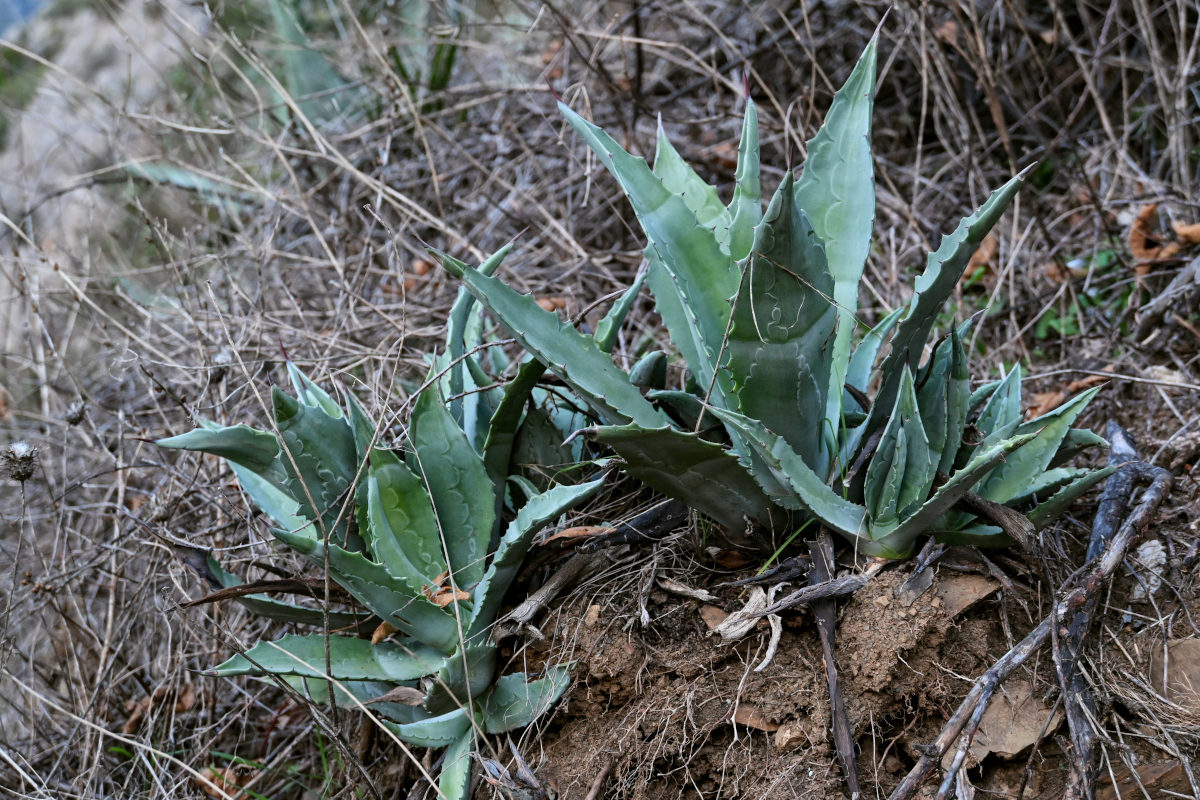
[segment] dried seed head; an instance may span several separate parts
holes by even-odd
[[[87,405],[85,401],[80,400],[71,404],[68,408],[64,416],[65,421],[72,426],[80,424],[84,420],[86,413]]]
[[[22,441],[14,441],[0,455],[12,478],[17,481],[23,483],[33,476],[37,460],[37,449]]]

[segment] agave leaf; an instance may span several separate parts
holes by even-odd
[[[729,209],[730,222],[726,241],[721,231],[717,231],[718,243],[736,261],[740,261],[749,255],[755,239],[755,230],[763,216],[762,202],[760,153],[757,110],[752,100],[748,97],[739,144],[734,193]]]
[[[600,350],[607,353],[611,352],[617,340],[620,329],[629,313],[632,309],[646,282],[648,274],[648,267],[643,267],[636,275],[632,284],[622,294],[597,325],[596,330],[593,336]]]
[[[332,628],[354,629],[373,615],[344,612],[325,612],[319,609],[300,606],[276,600],[266,595],[257,594],[239,596],[234,599],[253,613],[271,620],[324,627],[326,623]],[[206,554],[202,576],[215,588],[229,588],[243,585],[244,581],[236,575],[224,569],[211,554]]]
[[[413,470],[422,476],[435,510],[442,543],[446,553],[454,585],[463,588],[473,585],[482,577],[496,519],[494,487],[482,460],[439,398],[436,386],[430,386],[419,395],[414,405],[409,434],[413,447],[409,460]]]
[[[1006,535],[1001,527],[982,523],[976,523],[937,533],[937,541],[950,546],[1003,547],[1011,546],[1013,540]]]
[[[343,414],[341,406],[322,388],[301,371],[294,363],[288,360],[286,366],[289,377],[300,401],[306,405],[317,407],[328,416],[337,419],[343,418]]]
[[[437,517],[431,499],[420,479],[395,455],[387,451],[375,450],[370,458],[372,462],[365,482],[367,490],[367,526],[362,532],[374,560],[386,566],[392,574],[405,579],[415,591],[435,581],[437,576],[447,571],[447,563],[443,553]]]
[[[727,237],[732,217],[721,201],[716,189],[701,178],[681,156],[669,140],[663,127],[660,114],[658,124],[654,165],[652,171],[668,191],[680,197],[695,217],[698,223],[713,232],[719,239],[723,235]]]
[[[431,714],[438,715],[459,707],[466,707],[479,698],[492,684],[496,669],[497,649],[489,640],[482,643],[462,647],[442,663],[434,678],[434,684],[425,699],[424,708]]]
[[[864,500],[873,522],[883,526],[894,525],[898,518],[900,509],[898,500],[902,488],[908,453],[905,427],[901,419],[897,416],[892,418],[867,471],[864,489]]]
[[[625,422],[633,421],[648,427],[655,427],[667,421],[629,382],[628,378],[597,345],[592,337],[583,335],[552,313],[540,308],[532,298],[517,292],[497,279],[481,275],[473,270],[462,270],[451,261],[442,260],[442,264],[454,275],[488,308],[501,324],[522,346],[574,389],[602,419]],[[432,250],[440,258],[444,255]]]
[[[312,520],[302,512],[300,502],[289,492],[282,488],[271,478],[235,463],[231,462],[230,466],[242,488],[257,507],[282,528],[293,530],[311,529],[311,535],[316,535]],[[282,472],[282,466],[277,471]]]
[[[647,247],[645,254],[648,266],[648,284],[655,301],[655,309],[667,330],[671,341],[679,352],[690,372],[690,378],[696,385],[696,393],[706,398],[706,402],[725,406],[733,390],[730,377],[725,369],[713,367],[711,348],[706,343],[704,330],[673,275],[653,248]]]
[[[570,665],[559,665],[547,669],[545,677],[529,681],[524,673],[515,673],[503,676],[496,680],[493,688],[484,698],[482,704],[482,728],[489,734],[502,733],[526,726],[545,713],[554,702],[564,693],[570,682]]]
[[[484,448],[484,463],[489,475],[492,479],[497,500],[497,515],[502,501],[516,437],[526,406],[535,387],[546,370],[545,364],[535,359],[530,359],[522,363],[515,376],[505,387],[503,396],[492,416],[487,439]]]
[[[489,416],[481,410],[483,394],[473,391],[479,387],[472,378],[468,362],[475,360],[466,354],[482,341],[482,320],[478,312],[475,297],[463,286],[459,291],[448,317],[446,329],[446,351],[443,358],[438,361],[436,371],[444,371],[445,394],[449,399],[452,416],[479,450],[482,446],[487,430]],[[512,248],[510,243],[484,261],[477,269],[482,275],[489,276],[496,271]],[[468,265],[455,259],[459,269],[469,269]]]
[[[886,338],[903,315],[906,309],[901,307],[888,313],[872,328],[867,333],[851,355],[845,378],[846,383],[864,393],[868,392],[873,367],[879,351]]]
[[[450,746],[458,741],[471,730],[472,722],[471,717],[465,708],[458,708],[446,713],[407,724],[398,724],[383,720],[382,724],[408,744],[424,747],[436,748]]]
[[[1024,487],[1005,504],[1013,507],[1017,507],[1043,499],[1048,499],[1063,487],[1091,474],[1094,470],[1086,468],[1061,467],[1047,470],[1034,478],[1030,484]]]
[[[870,137],[877,54],[877,38],[872,38],[846,82],[837,92],[823,125],[809,144],[803,172],[794,188],[796,204],[807,214],[820,241],[824,244],[829,270],[834,282],[833,301],[837,309],[837,323],[834,341],[829,353],[830,375],[825,418],[831,426],[825,434],[830,438],[840,425],[844,383],[846,379],[861,278],[869,250],[875,213],[874,168],[870,146]],[[835,452],[830,440],[828,449],[831,454]],[[883,400],[890,408],[892,398]]]
[[[668,360],[666,352],[661,350],[654,350],[646,354],[636,362],[630,371],[630,382],[641,390],[664,390],[666,385]]]
[[[154,443],[165,448],[204,452],[221,457],[256,473],[264,473],[271,469],[279,453],[279,441],[273,433],[255,429],[243,424],[225,427],[201,419],[201,427],[183,434],[158,440]]]
[[[1103,437],[1087,429],[1071,428],[1066,435],[1050,465],[1052,467],[1057,467],[1067,462],[1088,448],[1094,447],[1109,448],[1109,443]]]
[[[710,411],[720,417],[725,424],[753,449],[770,474],[764,474],[761,469],[752,469],[752,475],[767,492],[774,482],[781,483],[791,491],[795,499],[810,510],[831,528],[854,540],[867,532],[866,509],[845,499],[833,491],[787,444],[782,438],[767,429],[759,421],[722,409],[714,408]],[[749,467],[753,462],[742,462]]]
[[[717,522],[736,540],[745,530],[747,520],[762,525],[769,525],[773,514],[781,515],[757,484],[739,464],[735,456],[719,444],[701,439],[698,435],[671,428],[646,429],[634,425],[597,427],[587,431],[590,438],[612,448],[625,462],[625,472],[655,490],[684,502]]]
[[[658,300],[660,291],[675,292],[687,316],[690,331],[670,329],[678,320],[663,316],[675,342],[688,338],[698,339],[701,346],[696,362],[687,364],[703,387],[712,383],[728,322],[730,298],[736,290],[738,278],[736,263],[722,251],[712,232],[700,225],[682,198],[670,192],[641,159],[630,155],[603,130],[582,118],[563,103],[559,103],[560,111],[615,177],[631,203],[657,259],[651,260],[650,282]],[[672,287],[667,287],[654,272],[670,274]],[[690,355],[681,348],[686,359]]]
[[[974,425],[983,436],[993,439],[1008,437],[1022,421],[1021,393],[1022,383],[1022,371],[1019,364],[1014,364],[1012,370],[999,382],[983,404]]]
[[[734,306],[728,346],[728,369],[732,375],[741,413],[757,420],[781,436],[817,473],[825,473],[829,457],[822,446],[823,430],[810,422],[823,419],[830,366],[827,353],[837,316],[829,301],[834,285],[826,267],[824,253],[804,213],[794,204],[789,173],[775,194],[761,224],[756,228],[753,251],[746,262]]]
[[[915,371],[932,328],[945,303],[957,285],[972,254],[1006,209],[1022,184],[1021,176],[1017,176],[993,193],[975,213],[961,221],[955,231],[944,237],[938,249],[929,256],[925,272],[914,282],[914,293],[891,341],[891,349],[880,368],[882,382],[866,427],[872,431],[882,422],[882,416],[891,405],[899,385],[901,367],[905,364]]]
[[[1095,387],[1082,393],[1053,411],[1023,426],[1027,429],[1038,426],[1034,439],[999,465],[988,478],[979,493],[986,498],[1001,503],[1006,503],[1020,494],[1043,474],[1053,458],[1071,425],[1075,421],[1101,387]]]
[[[593,481],[576,485],[559,484],[544,492],[532,496],[522,507],[502,536],[485,574],[475,590],[475,601],[473,613],[469,623],[469,635],[472,641],[486,635],[500,608],[504,595],[524,560],[533,538],[542,528],[579,503],[595,495],[605,483],[607,475]]]
[[[966,329],[964,325],[961,329],[952,329],[950,334],[938,343],[928,365],[922,371],[921,386],[917,394],[917,404],[928,441],[935,471],[950,473],[960,446],[965,426],[969,393],[969,375],[962,343],[962,335]]]
[[[438,779],[438,800],[468,800],[472,765],[471,755],[475,746],[475,732],[473,728],[468,728],[454,743],[448,746],[443,759],[443,764]]]
[[[386,641],[373,646],[368,640],[342,636],[329,636],[325,634],[286,635],[274,642],[260,641],[244,653],[236,655],[211,670],[211,674],[218,676],[284,674],[321,678],[330,677],[339,680],[399,682],[417,680],[438,671],[446,659],[444,654],[417,643],[407,645]],[[326,673],[327,647],[329,671]]]
[[[319,520],[334,539],[345,542],[347,536],[348,520],[343,510],[348,490],[357,475],[358,464],[353,430],[344,419],[327,414],[319,405],[307,405],[285,394],[277,387],[272,387],[274,414],[284,452],[279,457],[289,477],[288,490],[299,503],[302,513],[313,520]]]
[[[882,527],[871,531],[871,540],[879,547],[885,548],[892,554],[885,557],[902,558],[910,556],[916,538],[933,528],[938,521],[998,463],[1033,439],[1033,435],[1023,435],[988,445],[981,445],[967,465],[957,471],[915,512],[905,517],[897,526],[887,529]]]
[[[452,609],[438,607],[426,597],[421,587],[413,587],[407,580],[390,573],[386,567],[367,558],[362,553],[345,550],[331,543],[327,548],[312,527],[300,532],[275,529],[271,532],[278,538],[322,566],[327,562],[331,577],[371,611],[406,635],[448,654],[455,650],[459,641],[457,620]]]
[[[1048,524],[1063,513],[1072,503],[1095,485],[1109,476],[1117,469],[1116,465],[1090,471],[1062,488],[1053,496],[1033,509],[1027,516],[1038,530],[1045,528]]]
[[[329,681],[324,679],[292,675],[277,675],[275,680],[280,680],[314,703],[325,704],[333,702],[340,707],[359,709],[369,702],[368,708],[395,723],[410,723],[424,719],[427,715],[422,708],[378,700],[397,687],[395,683],[389,682],[355,681]]]

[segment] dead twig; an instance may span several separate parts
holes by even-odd
[[[1140,539],[1157,509],[1170,490],[1173,480],[1169,472],[1155,471],[1151,485],[1143,494],[1140,502],[1128,516],[1097,557],[1091,559],[1066,582],[1051,612],[1022,640],[980,676],[933,743],[925,747],[922,756],[889,797],[889,800],[906,800],[911,799],[953,744],[958,744],[955,756],[945,775],[938,796],[945,796],[954,785],[955,777],[965,758],[984,712],[999,685],[1047,641],[1056,627],[1060,634],[1067,635],[1070,621],[1093,597],[1097,597],[1122,561],[1129,546]]]
[[[827,678],[834,741],[837,753],[850,793],[851,800],[856,800],[862,796],[857,771],[854,743],[839,682],[834,653],[836,622],[836,602],[830,597],[812,602],[812,610],[817,621]],[[823,528],[817,539],[809,544],[813,564],[809,577],[812,586],[832,583],[833,559],[832,536]],[[862,576],[850,576],[857,579]]]
[[[1081,800],[1093,797],[1096,765],[1095,753],[1099,735],[1096,729],[1097,709],[1095,699],[1080,663],[1084,642],[1095,618],[1101,592],[1092,592],[1086,596],[1081,607],[1072,613],[1065,626],[1055,625],[1052,629],[1052,648],[1058,681],[1063,698],[1071,744],[1070,769],[1064,797]],[[1089,560],[1117,537],[1119,524],[1126,514],[1134,486],[1140,482],[1150,482],[1146,497],[1155,497],[1160,503],[1170,486],[1172,478],[1169,471],[1140,461],[1130,435],[1111,420],[1106,431],[1111,447],[1108,458],[1110,466],[1121,465],[1107,483],[1094,522],[1088,550]]]

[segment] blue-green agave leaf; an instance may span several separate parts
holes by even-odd
[[[392,682],[356,681],[332,681],[304,676],[282,674],[273,676],[275,680],[281,680],[300,694],[315,703],[324,704],[335,702],[337,706],[359,710],[365,706],[394,723],[410,723],[426,718],[427,714],[421,708],[386,701],[378,702],[387,692],[396,688],[397,684]],[[416,688],[415,682],[407,682],[411,688]]]
[[[1037,430],[1032,441],[997,466],[979,491],[982,496],[999,503],[1006,503],[1021,494],[1045,472],[1071,426],[1101,387],[1095,387],[1082,393],[1053,411],[1019,427],[1019,431],[1033,429]]]
[[[667,427],[652,429],[632,425],[599,427],[587,430],[589,437],[612,448],[625,462],[625,472],[655,490],[684,502],[717,522],[736,540],[744,531],[748,520],[761,525],[769,525],[773,517],[785,513],[777,508],[739,464],[735,456],[719,444],[702,439],[698,435]]]
[[[723,249],[736,261],[740,261],[749,255],[755,239],[755,230],[762,218],[762,199],[760,153],[757,110],[752,100],[748,98],[739,145],[733,198],[728,208],[729,224],[728,233],[723,236],[721,231],[717,229],[717,238]]]
[[[465,708],[458,708],[443,714],[407,724],[398,724],[383,720],[381,723],[406,743],[417,746],[434,748],[447,747],[454,744],[472,729],[472,719]]]
[[[235,597],[236,601],[253,613],[272,620],[324,627],[327,623],[331,628],[352,629],[370,620],[372,615],[366,613],[360,614],[332,611],[327,613],[319,609],[295,605],[277,600],[265,595],[258,594]],[[205,559],[205,570],[203,575],[213,587],[228,588],[243,585],[244,581],[236,575],[224,569],[212,555],[208,554]]]
[[[463,646],[443,663],[434,678],[434,684],[425,699],[424,706],[429,713],[438,715],[458,707],[467,707],[481,696],[492,684],[496,669],[497,649],[491,641]]]
[[[243,424],[223,427],[201,419],[201,427],[183,434],[158,440],[154,443],[163,448],[204,452],[224,458],[232,463],[238,464],[254,472],[263,473],[271,469],[279,453],[279,443],[277,437],[272,433],[255,429]]]
[[[782,484],[792,492],[795,499],[833,529],[852,540],[865,535],[867,528],[866,508],[842,498],[828,486],[781,437],[768,430],[760,422],[724,409],[712,408],[711,412],[720,417],[725,424],[753,449],[769,473],[765,475],[761,469],[753,469],[753,476],[767,492],[776,483]],[[748,469],[754,462],[742,462]]]
[[[546,712],[552,704],[560,698],[570,683],[570,665],[560,665],[547,669],[545,677],[530,681],[524,673],[514,673],[500,677],[482,702],[482,728],[489,734],[502,733],[526,726]]]
[[[610,356],[599,348],[593,338],[580,333],[556,315],[539,307],[532,298],[517,292],[502,282],[469,269],[463,270],[451,261],[441,260],[447,270],[464,281],[464,285],[488,308],[506,330],[527,350],[574,389],[602,419],[620,422],[632,421],[652,428],[667,422],[628,380],[627,376],[613,364]],[[434,251],[439,258],[443,255]]]
[[[825,254],[804,213],[795,205],[788,173],[755,232],[754,247],[744,266],[740,286],[734,304],[728,347],[728,366],[742,414],[757,420],[779,435],[818,473],[825,473],[829,457],[823,446],[823,430],[812,422],[823,418],[830,371],[828,352],[837,316],[831,302],[833,282],[826,267]]]
[[[434,582],[437,576],[447,571],[447,563],[442,548],[438,519],[431,499],[419,477],[393,453],[376,449],[371,456],[371,465],[365,482],[367,491],[367,526],[362,534],[374,559],[387,567],[392,574],[406,579],[411,587],[418,590]]]
[[[475,746],[475,730],[469,727],[453,744],[449,745],[444,756],[442,768],[438,778],[438,800],[468,800],[471,781],[470,780],[473,761],[471,755]]]
[[[652,171],[668,191],[680,197],[696,219],[699,224],[713,232],[718,238],[723,235],[727,237],[732,218],[720,198],[716,189],[701,178],[681,156],[668,139],[660,117],[658,123],[654,165]]]
[[[871,530],[871,539],[894,554],[886,557],[903,558],[911,554],[915,540],[921,535],[934,529],[939,521],[967,492],[972,491],[988,472],[1012,453],[1032,440],[1034,435],[1017,436],[989,445],[981,445],[967,465],[957,471],[925,501],[917,511],[908,515],[897,525],[889,529],[883,527]]]
[[[289,377],[300,401],[306,405],[318,408],[328,416],[337,419],[342,418],[343,414],[341,406],[322,388],[301,371],[294,363],[288,360],[286,366]]]
[[[404,634],[448,654],[455,650],[460,639],[458,624],[452,608],[441,608],[430,601],[419,587],[414,587],[406,580],[390,573],[386,567],[367,558],[362,553],[349,551],[332,544],[326,548],[320,536],[311,528],[301,532],[273,529],[274,536],[322,566],[327,559],[331,577],[377,616],[393,625]]]
[[[838,90],[822,127],[809,143],[802,175],[794,187],[796,204],[807,214],[818,237],[823,244],[834,286],[833,296],[837,311],[837,329],[828,358],[831,366],[825,418],[832,427],[828,428],[829,452],[834,453],[832,432],[839,429],[844,386],[848,366],[861,278],[869,250],[875,212],[874,166],[870,146],[870,137],[877,55],[877,36],[870,41],[845,84]],[[890,407],[892,398],[883,401]]]
[[[478,582],[484,573],[486,556],[492,539],[496,516],[494,486],[481,459],[439,398],[436,386],[430,386],[419,395],[414,405],[409,434],[413,449],[409,455],[410,467],[423,478],[436,513],[437,523],[448,559],[454,585],[466,589]]]
[[[561,102],[560,111],[615,177],[631,203],[649,241],[648,251],[653,251],[657,258],[651,261],[650,283],[658,301],[660,292],[676,294],[689,323],[689,331],[670,329],[678,320],[663,316],[673,340],[698,339],[701,346],[697,362],[688,361],[688,365],[702,386],[708,386],[713,381],[729,318],[729,299],[736,290],[738,275],[736,264],[722,251],[712,231],[700,225],[682,198],[670,192],[642,159],[629,154],[604,131],[581,117]],[[669,288],[660,278],[664,270],[671,278]],[[680,346],[686,360],[690,355]]]
[[[1043,529],[1051,522],[1063,513],[1073,502],[1098,483],[1111,475],[1117,469],[1116,465],[1090,471],[1062,488],[1050,498],[1033,509],[1028,515],[1029,520],[1039,530]]]
[[[534,536],[544,527],[575,506],[592,497],[604,486],[607,475],[592,481],[576,485],[559,484],[548,490],[530,497],[509,525],[501,539],[484,576],[475,590],[474,610],[469,625],[469,635],[473,641],[487,634],[499,611],[504,595],[524,560]]]
[[[632,284],[622,294],[597,325],[594,338],[600,350],[607,353],[611,353],[619,334],[620,329],[629,313],[632,309],[646,282],[649,268],[643,267],[636,275]]]
[[[992,194],[975,213],[961,221],[955,231],[945,236],[937,250],[929,256],[925,272],[914,282],[914,293],[891,341],[891,349],[880,368],[882,380],[867,427],[871,431],[881,423],[881,417],[891,405],[899,385],[901,366],[906,365],[916,371],[931,330],[945,303],[956,287],[969,260],[987,234],[1005,211],[1022,184],[1021,176],[1017,176]]]
[[[286,674],[319,678],[331,677],[338,680],[399,682],[415,680],[436,673],[447,657],[442,653],[419,643],[402,644],[385,640],[373,646],[369,640],[343,636],[329,636],[325,634],[286,635],[274,642],[260,641],[244,653],[236,655],[211,670],[215,676]],[[329,671],[326,673],[327,645]]]

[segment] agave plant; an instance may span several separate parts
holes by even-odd
[[[932,328],[975,249],[1005,210],[1022,182],[1015,176],[945,238],[915,282],[911,300],[863,333],[857,320],[859,285],[871,242],[875,202],[870,134],[877,46],[873,39],[835,99],[823,126],[809,144],[803,171],[796,179],[789,170],[763,210],[756,109],[747,101],[732,199],[728,204],[679,156],[660,126],[653,169],[560,101],[560,111],[616,180],[631,204],[646,236],[647,281],[659,313],[689,375],[684,390],[663,387],[662,354],[653,354],[626,374],[602,347],[490,274],[512,245],[488,259],[489,270],[474,270],[441,253],[436,254],[526,350],[569,385],[599,421],[587,434],[617,452],[630,475],[710,516],[743,545],[763,541],[757,532],[786,533],[812,518],[847,537],[865,554],[894,558],[908,556],[918,536],[930,532],[952,541],[1004,543],[1003,529],[955,508],[970,492],[998,504],[1034,504],[1029,519],[1040,526],[1105,474],[1059,466],[1070,454],[1102,439],[1072,426],[1096,389],[1031,422],[1022,419],[1020,369],[972,392],[963,341],[969,322],[931,343]]]
[[[273,535],[320,566],[394,635],[378,641],[324,631],[261,642],[213,669],[213,675],[270,675],[290,683],[315,701],[375,709],[398,738],[418,746],[449,747],[437,786],[444,800],[466,798],[476,734],[507,731],[530,723],[564,692],[569,679],[566,665],[553,666],[537,679],[518,672],[497,677],[497,653],[489,630],[535,533],[599,489],[605,478],[539,490],[529,481],[506,472],[514,440],[540,370],[529,368],[503,388],[488,383],[479,363],[464,352],[480,329],[465,292],[452,312],[448,352],[434,364],[434,377],[415,399],[404,456],[378,445],[375,426],[348,392],[345,408],[288,362],[296,398],[273,388],[274,431],[206,423],[194,431],[158,441],[159,446],[211,453],[226,458],[249,498],[274,521]],[[240,599],[253,610],[275,618],[337,627],[366,620],[351,613],[327,614],[254,595]],[[209,558],[209,576],[227,586],[241,582]],[[510,522],[503,522],[505,496],[515,508]]]

